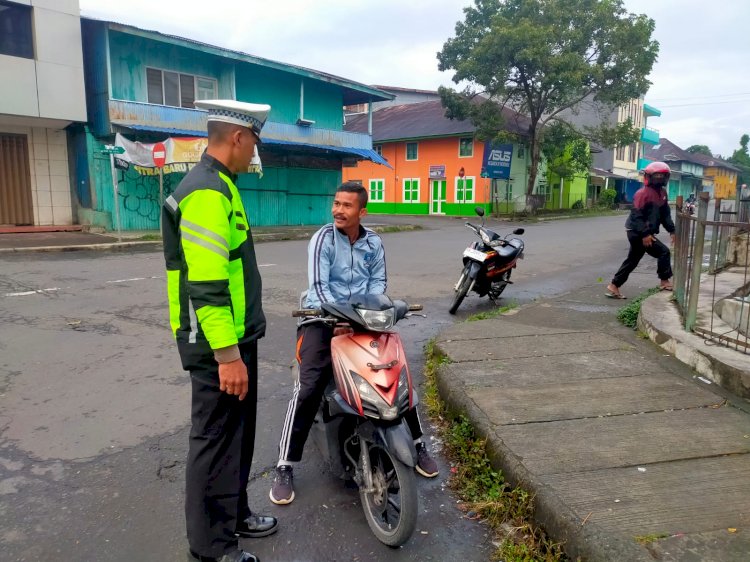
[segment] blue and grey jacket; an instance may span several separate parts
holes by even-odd
[[[320,229],[311,239],[308,249],[308,272],[309,286],[305,303],[306,308],[319,308],[322,302],[337,303],[344,303],[354,296],[366,294],[382,294],[386,292],[387,280],[384,249],[381,238],[373,231],[360,225],[360,236],[352,245],[347,235],[335,228],[334,224],[328,224]]]

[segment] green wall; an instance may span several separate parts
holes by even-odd
[[[218,98],[233,98],[232,81],[233,63],[199,51],[114,31],[109,31],[112,84],[112,98],[129,101],[148,102],[146,75],[146,66],[160,69],[197,75],[218,80]]]

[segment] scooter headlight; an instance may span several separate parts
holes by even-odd
[[[378,310],[356,309],[363,322],[367,328],[373,331],[384,331],[393,327],[395,318],[395,309],[393,307],[383,310]]]
[[[390,421],[398,417],[399,411],[398,402],[391,407],[364,378],[352,372],[352,376],[362,401],[363,409],[364,414],[369,417],[379,418]]]

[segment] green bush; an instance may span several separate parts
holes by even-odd
[[[604,189],[600,194],[598,201],[598,205],[602,207],[609,208],[613,208],[614,206],[615,198],[617,194],[614,189]]]
[[[644,299],[660,291],[659,287],[655,287],[648,290],[637,297],[627,305],[619,309],[617,316],[618,320],[626,326],[632,328],[636,327],[639,314],[642,302]]]

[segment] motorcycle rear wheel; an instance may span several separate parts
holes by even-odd
[[[449,314],[455,314],[465,297],[468,291],[472,281],[469,275],[469,269],[468,266],[463,269],[458,287],[455,294],[452,304],[449,310]]]
[[[374,491],[370,494],[360,489],[360,496],[367,523],[374,534],[382,543],[394,548],[401,546],[410,538],[416,527],[418,504],[416,478],[413,470],[391,455],[388,450],[377,444],[371,444],[369,453],[371,464]]]

